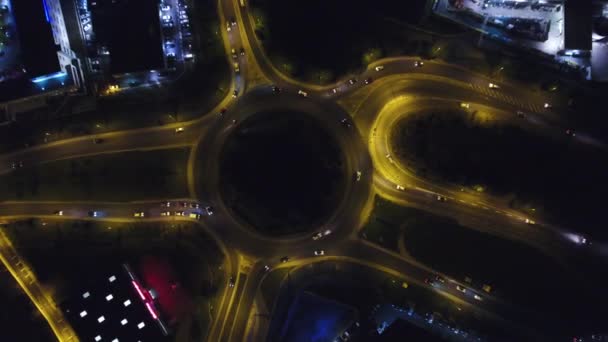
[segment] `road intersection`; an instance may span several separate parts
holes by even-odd
[[[191,147],[188,169],[189,198],[168,200],[172,202],[188,201],[199,203],[201,208],[212,204],[215,214],[207,217],[202,210],[188,210],[203,215],[201,219],[182,217],[162,217],[162,199],[123,203],[79,202],[0,202],[0,219],[6,221],[29,217],[52,220],[63,219],[83,219],[109,222],[195,221],[220,242],[227,257],[226,272],[235,278],[234,288],[225,285],[207,341],[263,340],[266,329],[262,320],[253,320],[260,285],[267,274],[265,268],[298,267],[323,262],[357,262],[424,287],[424,278],[431,278],[439,273],[407,256],[386,250],[359,238],[357,233],[369,217],[375,195],[455,219],[469,228],[531,245],[554,257],[562,258],[562,251],[574,247],[561,229],[512,209],[502,199],[464,191],[453,185],[436,183],[422,178],[393,158],[386,138],[396,119],[431,106],[457,107],[463,102],[486,109],[494,115],[515,118],[515,111],[523,110],[545,129],[562,130],[562,125],[555,112],[543,107],[548,102],[556,109],[565,106],[564,100],[501,83],[499,90],[488,88],[489,78],[442,62],[426,61],[423,67],[415,66],[416,58],[391,58],[377,61],[356,78],[374,77],[375,81],[366,87],[362,81],[349,86],[342,82],[325,86],[307,84],[287,77],[272,65],[255,35],[251,15],[237,0],[217,0],[227,58],[231,66],[238,62],[238,73],[233,66],[233,82],[228,96],[209,113],[196,120],[158,127],[108,133],[59,141],[0,156],[0,174],[13,172],[13,163],[20,162],[27,166],[64,159],[128,151]],[[350,173],[362,172],[361,182],[348,182],[342,201],[324,227],[331,227],[333,233],[325,239],[314,241],[310,233],[284,238],[273,238],[258,233],[235,218],[224,205],[217,188],[219,174],[216,163],[223,144],[235,124],[260,111],[271,107],[294,108],[317,115],[339,140]],[[522,313],[519,309],[487,293],[472,290],[466,295],[456,290],[456,285],[466,286],[451,279],[448,284],[434,290],[447,299],[492,313]],[[59,315],[44,315],[52,327],[67,324]],[[16,268],[7,255],[11,253],[3,248],[0,253],[3,263],[10,269]],[[231,57],[231,48],[243,47],[246,53],[235,61]],[[34,284],[25,285],[22,274],[12,273],[28,294]],[[59,341],[78,340],[74,335],[56,331]],[[29,296],[39,308],[44,306],[45,295]],[[339,122],[346,116],[355,124],[347,130]],[[326,256],[314,257],[312,251],[319,248],[326,250]],[[89,217],[90,210],[104,212],[102,217]],[[144,211],[145,218],[134,218],[133,213]],[[279,95],[272,92],[273,85],[283,89]],[[296,95],[300,89],[309,94],[307,98]],[[290,262],[280,263],[279,258],[289,256]],[[446,202],[436,200],[437,196],[446,197]],[[236,25],[230,25],[230,18],[236,18]],[[226,114],[219,115],[221,108],[227,108]],[[95,144],[93,139],[102,139],[103,143]],[[473,298],[474,293],[484,301]]]

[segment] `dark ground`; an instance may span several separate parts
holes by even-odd
[[[403,49],[403,40],[386,27],[391,27],[390,19],[416,24],[425,16],[426,0],[403,1],[399,0],[382,0],[370,5],[369,1],[359,0],[346,0],[328,1],[320,0],[304,1],[252,0],[249,6],[261,10],[267,20],[267,25],[257,31],[258,35],[271,57],[276,61],[277,57],[285,58],[295,66],[294,77],[313,80],[319,71],[329,72],[331,76],[328,81],[345,73],[361,67],[364,52],[372,48],[377,48],[384,53],[389,52],[393,49]]]
[[[306,114],[300,113],[269,112],[259,114],[241,124],[229,139],[222,152],[220,168],[222,193],[227,206],[236,212],[238,216],[252,226],[264,233],[279,235],[291,234],[305,231],[327,219],[338,204],[344,183],[343,157],[335,141],[321,124]]]
[[[398,123],[392,134],[393,149],[400,158],[412,162],[418,174],[433,179],[439,179],[466,186],[483,185],[492,193],[500,195],[514,194],[513,208],[535,208],[536,212],[579,232],[587,233],[598,239],[608,239],[608,231],[603,223],[605,208],[603,199],[608,188],[605,176],[608,172],[608,152],[577,143],[564,134],[560,140],[533,134],[515,126],[505,125],[490,127],[477,125],[458,113],[424,113]]]
[[[12,173],[0,176],[0,200],[63,200],[120,201],[139,200],[147,198],[179,198],[187,195],[187,162],[189,154],[189,147],[145,152],[134,151],[57,161],[31,167],[25,167]]]
[[[525,245],[484,234],[465,228],[453,220],[435,215],[413,208],[399,206],[376,196],[374,212],[367,225],[362,231],[369,240],[389,248],[398,244],[394,239],[403,238],[406,250],[416,259],[430,267],[461,281],[466,277],[471,277],[475,288],[480,289],[483,284],[490,284],[497,296],[542,314],[537,316],[548,326],[557,322],[569,322],[553,329],[564,334],[577,333],[592,327],[601,327],[601,319],[606,315],[604,305],[608,300],[599,289],[603,283],[600,269],[575,268],[575,272],[560,265],[553,259]],[[573,263],[580,259],[568,260]],[[383,241],[379,240],[378,236],[383,236]]]
[[[4,266],[0,267],[0,299],[5,310],[0,310],[0,327],[2,327],[2,339],[8,341],[30,341],[49,342],[56,341],[55,336],[43,316],[39,314],[36,308]]]

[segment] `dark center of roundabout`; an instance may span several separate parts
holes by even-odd
[[[220,183],[221,195],[227,207],[239,218],[263,234],[277,236],[301,233],[317,227],[329,218],[340,202],[345,183],[344,158],[337,142],[323,125],[311,116],[303,113],[290,111],[275,111],[257,114],[241,123],[228,138],[221,153],[220,166]]]

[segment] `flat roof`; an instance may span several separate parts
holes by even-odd
[[[88,277],[84,279],[78,291],[74,291],[68,300],[61,305],[68,319],[82,341],[111,341],[115,340],[130,342],[147,342],[166,341],[157,323],[153,320],[131,283],[130,279],[122,267],[117,266],[113,272],[107,270],[102,272],[96,271],[99,276],[94,278]]]
[[[158,0],[89,0],[89,8],[91,9],[94,28],[98,41],[107,46],[110,53],[110,71],[114,74],[121,74],[131,72],[136,72],[163,68],[164,64],[161,38]]]
[[[20,43],[21,53],[21,61],[26,70],[29,78],[33,78],[57,72],[60,70],[59,60],[57,54],[58,49],[55,44],[50,23],[50,18],[46,13],[45,2],[40,0],[11,0],[11,4],[15,19],[17,35]]]
[[[591,0],[567,0],[564,5],[564,11],[565,15],[564,22],[564,48],[570,50],[591,50],[592,46],[592,7]]]

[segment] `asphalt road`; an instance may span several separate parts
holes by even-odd
[[[366,220],[371,210],[373,195],[378,194],[391,200],[452,218],[473,229],[530,244],[558,258],[572,243],[562,237],[562,231],[538,220],[535,225],[525,224],[528,216],[508,208],[501,199],[464,192],[450,184],[438,184],[422,178],[385,155],[390,154],[385,138],[397,118],[430,105],[457,106],[463,101],[487,109],[496,115],[515,118],[515,111],[520,110],[527,112],[526,120],[520,122],[544,131],[561,132],[564,127],[556,113],[543,107],[545,102],[557,109],[565,106],[564,100],[500,82],[500,89],[489,89],[489,78],[444,63],[425,61],[423,66],[417,67],[415,58],[390,58],[373,63],[363,74],[355,76],[359,81],[352,85],[342,81],[326,86],[309,85],[286,77],[272,65],[254,34],[252,20],[246,8],[240,7],[239,0],[219,0],[220,26],[229,64],[238,63],[239,71],[234,71],[231,93],[210,113],[194,121],[129,131],[115,132],[54,142],[0,156],[0,174],[11,172],[13,163],[23,163],[24,167],[62,159],[125,151],[158,149],[182,146],[194,147],[189,163],[190,199],[173,199],[171,209],[161,206],[161,200],[122,203],[50,202],[0,202],[0,217],[6,220],[24,217],[101,220],[106,221],[191,220],[199,223],[227,245],[228,262],[227,275],[235,277],[235,287],[225,286],[208,336],[208,341],[241,341],[264,329],[251,330],[247,323],[264,274],[264,266],[283,267],[318,262],[312,251],[323,249],[329,257],[361,262],[380,271],[398,274],[425,287],[424,278],[433,277],[437,272],[408,258],[359,240],[356,233]],[[217,188],[219,175],[217,161],[224,141],[238,124],[254,113],[273,108],[291,108],[316,115],[334,134],[343,150],[348,173],[362,172],[362,180],[348,182],[342,201],[331,218],[320,230],[331,229],[333,233],[317,242],[312,240],[312,233],[282,238],[263,236],[239,221],[223,203]],[[457,281],[449,280],[447,284],[434,289],[446,299],[507,315],[519,314],[520,310],[493,296],[471,289],[465,294],[455,289]],[[178,208],[182,200],[199,203],[200,208]],[[349,129],[339,122],[349,116],[354,124]],[[271,84],[283,88],[280,94],[272,94]],[[288,264],[280,264],[279,259],[284,256],[292,258]],[[301,88],[308,93],[308,99],[296,94]],[[206,214],[205,206],[213,206],[213,215]],[[373,76],[374,82],[367,86],[362,81]],[[189,217],[190,213],[201,214],[200,220]],[[447,197],[445,202],[437,201],[437,194]],[[135,212],[144,212],[144,218],[133,217]],[[175,211],[183,211],[186,216],[175,216]],[[218,115],[220,108],[228,109],[224,115]],[[237,52],[237,58],[230,56],[233,47]],[[100,213],[95,218],[90,215],[91,210]],[[45,316],[49,322],[59,319]],[[240,47],[244,48],[245,56],[239,53]],[[103,140],[98,144],[93,143],[95,138]],[[169,210],[172,216],[162,216]],[[62,210],[63,216],[53,214]],[[474,299],[476,293],[483,301]],[[395,189],[398,183],[404,190]]]

